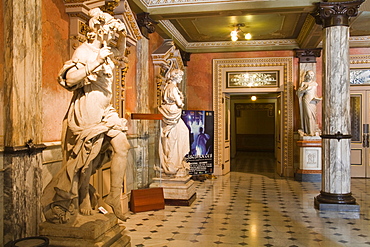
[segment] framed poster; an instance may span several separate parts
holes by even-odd
[[[238,88],[261,87],[279,87],[279,71],[277,70],[275,71],[234,71],[226,72],[227,83],[226,87],[229,88]]]
[[[214,111],[205,111],[183,110],[182,115],[182,119],[185,123],[189,130],[190,150],[189,154],[186,157],[186,161],[190,163],[190,168],[189,175],[212,174],[214,170],[214,155],[213,151],[214,135]]]

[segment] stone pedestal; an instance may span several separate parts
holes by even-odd
[[[130,237],[122,233],[125,227],[119,225],[116,216],[113,214],[103,214],[95,212],[90,216],[84,216],[78,215],[76,220],[74,223],[66,224],[55,224],[47,222],[40,223],[40,235],[47,237],[50,241],[50,246],[76,247],[83,246],[89,246],[93,247],[108,246],[112,247],[117,246],[131,246]]]
[[[299,168],[295,174],[295,179],[298,181],[302,181],[317,182],[321,181],[322,164],[321,160],[322,156],[321,151],[321,138],[314,136],[303,136],[298,142],[297,140],[297,145],[300,149],[299,156]]]
[[[191,180],[191,175],[185,177],[175,178],[167,177],[157,178],[153,178],[153,182],[150,186],[150,188],[154,188],[161,187],[163,188],[165,203],[166,205],[183,206],[190,206],[196,198],[196,194],[194,182],[195,181]]]

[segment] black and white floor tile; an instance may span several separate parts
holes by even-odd
[[[166,206],[164,210],[144,212],[129,215],[125,231],[131,238],[131,245],[138,247],[183,247],[200,246],[204,247],[213,246],[279,246],[283,247],[318,246],[332,247],[339,246],[348,246],[353,247],[370,246],[370,180],[364,179],[352,179],[352,192],[360,206],[361,213],[327,213],[317,211],[314,207],[314,197],[318,195],[321,187],[320,182],[300,182],[290,178],[281,178],[274,171],[274,162],[273,155],[268,153],[242,153],[232,162],[232,172],[212,180],[208,179],[203,182],[196,181],[197,193],[197,198],[190,207]]]

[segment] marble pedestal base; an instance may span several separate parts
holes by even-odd
[[[298,142],[297,140],[297,145],[300,149],[299,156],[300,156],[299,160],[300,164],[299,163],[299,168],[295,173],[295,180],[300,181],[317,182],[321,181],[321,176],[322,164],[321,159],[322,155],[321,150],[321,138],[314,136],[303,136]]]
[[[76,221],[72,224],[55,224],[47,222],[40,223],[40,235],[48,238],[50,242],[50,246],[59,247],[57,246],[70,247],[78,247],[82,246],[101,247],[108,246],[113,247],[117,246],[130,247],[131,245],[131,239],[129,236],[122,233],[125,227],[120,226],[116,217],[114,214],[103,214],[95,212],[90,216],[84,216],[78,215]]]
[[[314,200],[314,204],[315,208],[321,211],[325,211],[344,212],[360,212],[360,208],[359,204],[355,203],[356,204],[343,204],[325,203],[319,202],[319,201],[315,196]]]
[[[167,177],[157,178],[153,178],[154,182],[150,186],[150,188],[156,188],[161,187],[163,188],[165,203],[166,205],[181,206],[190,206],[196,198],[196,194],[194,182],[195,181],[191,180],[191,175],[187,175],[189,176],[177,178]]]

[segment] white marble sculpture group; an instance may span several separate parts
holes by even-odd
[[[127,128],[125,119],[120,118],[111,104],[113,75],[114,64],[112,59],[122,59],[122,55],[125,48],[125,38],[126,34],[125,25],[119,20],[106,13],[102,12],[98,7],[89,11],[90,18],[89,23],[90,30],[87,36],[87,40],[76,49],[71,59],[65,63],[58,78],[59,83],[68,90],[73,92],[73,97],[63,123],[62,145],[63,153],[63,167],[45,188],[42,200],[43,210],[46,220],[53,223],[62,224],[72,221],[77,214],[90,215],[97,204],[98,196],[94,188],[89,182],[92,175],[107,162],[111,160],[111,176],[110,193],[104,201],[110,206],[117,217],[123,221],[126,217],[122,214],[120,198],[126,168],[127,154],[130,145],[127,140],[126,133]],[[111,41],[115,38],[116,34],[120,35],[116,45],[112,46]]]
[[[318,102],[322,100],[322,98],[317,96],[317,89],[318,85],[316,81],[314,81],[314,75],[315,77],[314,71],[310,70],[305,72],[304,78],[297,91],[297,95],[299,99],[300,114],[301,124],[301,130],[298,132],[303,136],[319,136],[321,131],[318,126],[317,119],[317,111],[316,106]]]

